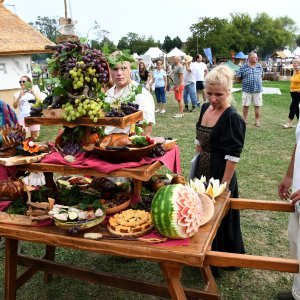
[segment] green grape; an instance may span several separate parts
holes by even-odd
[[[98,119],[99,118],[95,117],[93,118],[93,122],[97,123]]]
[[[81,101],[78,99],[76,99],[75,102],[77,104]]]
[[[97,83],[97,78],[94,77],[93,80],[94,83]]]
[[[71,121],[71,117],[69,115],[67,118],[68,123],[69,122]]]
[[[90,78],[86,76],[85,79],[86,82],[90,82]]]

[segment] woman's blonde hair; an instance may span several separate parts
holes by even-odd
[[[224,64],[222,64],[209,71],[205,78],[205,85],[210,85],[208,84],[215,85],[219,85],[223,86],[226,91],[231,92],[231,91],[233,84],[234,73],[233,72],[229,67]]]

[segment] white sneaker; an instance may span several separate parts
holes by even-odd
[[[289,128],[292,128],[294,126],[290,123],[288,122],[282,126],[287,129]]]
[[[174,118],[180,118],[184,116],[184,114],[177,114],[172,117]]]
[[[154,111],[156,112],[154,113],[159,113],[160,111],[160,109],[158,109]]]
[[[163,109],[159,112],[162,114],[163,114],[167,111],[164,109]]]

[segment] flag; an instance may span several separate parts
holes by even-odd
[[[212,55],[211,48],[205,48],[203,49],[205,54],[211,65],[213,64],[212,57]]]

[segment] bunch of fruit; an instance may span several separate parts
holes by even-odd
[[[119,107],[120,108],[113,107],[104,115],[107,117],[123,117],[127,115],[129,115],[138,111],[139,107],[139,105],[131,102],[126,103],[122,101]]]
[[[69,122],[73,121],[80,117],[84,117],[86,116],[90,118],[93,122],[97,123],[99,117],[100,118],[104,116],[103,109],[102,110],[103,103],[100,98],[96,98],[96,99],[89,98],[83,95],[82,95],[77,98],[73,104],[69,102],[65,104],[62,106],[65,110],[63,116],[64,120],[65,119]]]

